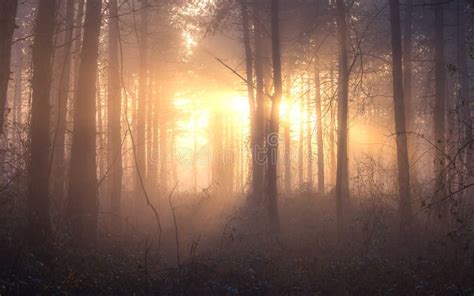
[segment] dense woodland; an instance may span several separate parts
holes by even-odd
[[[474,2],[463,0],[0,0],[0,295],[457,295],[474,295]]]

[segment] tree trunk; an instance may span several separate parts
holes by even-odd
[[[32,96],[31,121],[31,156],[29,170],[28,218],[29,218],[28,236],[32,244],[42,243],[50,234],[49,166],[50,146],[49,128],[50,116],[50,93],[52,74],[52,70],[53,36],[55,29],[55,20],[56,10],[56,0],[40,0],[36,19],[35,34],[32,52],[33,59]]]
[[[336,199],[337,231],[339,240],[343,240],[343,233],[347,219],[346,215],[349,201],[348,158],[347,149],[348,127],[348,82],[349,78],[348,63],[347,42],[348,34],[346,18],[346,8],[343,0],[336,0],[337,18],[337,30],[339,50],[338,97],[338,135],[337,158],[336,181]]]
[[[261,5],[261,0],[254,0],[254,21],[255,31],[254,35],[255,49],[255,65],[256,87],[256,101],[255,116],[254,120],[255,124],[255,139],[252,153],[256,154],[256,158],[253,164],[252,193],[257,203],[263,200],[264,186],[264,171],[265,167],[264,146],[265,122],[265,94],[264,71],[264,58],[263,35],[264,30],[260,19],[262,6]]]
[[[0,4],[0,135],[3,134],[5,115],[5,109],[7,102],[7,94],[11,71],[10,70],[10,62],[13,33],[15,28],[15,22],[18,3],[18,0],[2,0]]]
[[[298,186],[301,191],[304,181],[304,162],[303,158],[304,136],[304,123],[302,117],[304,113],[304,102],[303,98],[300,98],[300,107],[299,128],[299,147],[298,156]]]
[[[267,165],[267,198],[270,223],[271,228],[274,232],[278,232],[280,226],[277,200],[278,196],[277,187],[277,168],[279,133],[279,116],[282,93],[282,76],[281,57],[280,40],[279,17],[279,0],[272,0],[271,5],[271,24],[272,46],[273,82],[274,80],[274,93],[272,97],[272,103],[269,134],[267,141],[268,150]]]
[[[111,0],[109,3],[109,15],[110,17],[108,27],[109,31],[108,42],[108,53],[109,57],[108,66],[108,157],[107,159],[109,171],[109,189],[108,189],[112,215],[112,225],[119,233],[121,230],[121,221],[120,217],[121,213],[122,177],[123,177],[122,164],[121,131],[121,106],[122,102],[119,61],[119,32],[120,34],[117,0]]]
[[[312,163],[313,157],[312,150],[312,142],[313,128],[311,124],[311,84],[309,78],[306,84],[307,85],[306,96],[306,134],[307,156],[307,178],[308,190],[312,191],[313,185],[313,167]]]
[[[315,63],[315,105],[316,109],[317,139],[318,166],[318,192],[321,196],[324,195],[325,181],[324,162],[323,127],[321,99],[320,73],[319,68],[319,59],[317,59]]]
[[[438,218],[445,221],[447,214],[447,208],[446,201],[443,200],[446,192],[446,178],[445,163],[446,159],[445,150],[445,130],[446,82],[446,64],[444,38],[444,7],[441,1],[435,5],[434,43],[435,59],[435,79],[436,83],[435,90],[435,99],[434,114],[433,118],[434,122],[434,132],[436,153],[435,160],[435,176],[436,180],[435,189],[435,199],[434,201],[437,212]]]
[[[64,40],[64,46],[62,49],[60,58],[61,70],[59,85],[58,105],[56,127],[54,138],[54,187],[53,195],[62,205],[64,200],[65,188],[65,141],[66,121],[68,100],[70,87],[71,57],[71,53],[73,37],[74,23],[74,0],[68,0],[66,6]]]
[[[148,58],[148,4],[147,0],[141,0],[142,4],[141,11],[141,19],[138,42],[139,44],[139,70],[138,93],[137,119],[136,140],[136,148],[137,165],[136,170],[137,170],[135,186],[135,204],[137,212],[137,219],[141,215],[138,213],[142,210],[142,206],[145,205],[145,199],[140,180],[139,181],[140,176],[146,179],[146,131],[146,120],[147,98]]]
[[[285,189],[286,193],[291,193],[292,189],[291,180],[291,112],[290,107],[291,97],[291,75],[288,75],[286,83],[286,97],[288,104],[288,108],[285,121],[284,119],[284,142],[285,146],[284,157],[285,168],[284,175]]]
[[[406,128],[406,116],[404,95],[403,90],[402,55],[401,33],[400,20],[399,0],[390,0],[391,37],[392,49],[392,65],[393,87],[396,139],[398,169],[399,201],[400,237],[407,235],[406,231],[411,221],[412,214],[411,209],[410,186],[409,182],[410,178],[409,169],[408,148]]]
[[[68,209],[74,244],[81,246],[94,245],[97,239],[97,216],[98,212],[96,162],[96,85],[100,30],[102,2],[101,0],[87,0],[80,64],[73,119],[74,128],[72,139],[68,194],[69,202]]]

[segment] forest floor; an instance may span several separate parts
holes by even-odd
[[[29,249],[15,233],[9,232],[3,225],[0,255],[0,295],[238,295],[474,295],[474,258],[469,248],[452,239],[427,238],[426,231],[418,231],[407,247],[401,247],[393,238],[392,219],[395,213],[388,207],[360,207],[355,215],[344,243],[336,243],[332,201],[328,200],[316,200],[306,197],[285,199],[281,204],[280,211],[282,228],[280,236],[271,235],[255,226],[261,217],[254,214],[248,215],[226,212],[227,219],[205,215],[190,215],[189,209],[177,211],[179,232],[177,252],[175,230],[172,226],[163,232],[163,242],[159,248],[150,237],[141,239],[129,237],[120,241],[110,238],[101,240],[96,249],[79,250],[60,242],[53,242],[39,249]],[[198,228],[196,222],[206,225],[210,223],[214,227]]]

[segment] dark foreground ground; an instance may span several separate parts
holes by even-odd
[[[354,215],[344,243],[335,244],[334,231],[333,206],[329,200],[316,201],[306,198],[284,200],[281,204],[282,231],[278,238],[256,227],[260,218],[255,213],[247,215],[233,211],[222,211],[211,215],[205,205],[200,209],[183,207],[177,210],[179,255],[177,259],[175,228],[171,223],[164,232],[160,249],[150,236],[131,236],[116,241],[104,234],[97,249],[78,250],[62,242],[54,242],[40,249],[29,249],[18,234],[4,230],[2,234],[0,257],[0,295],[371,295],[474,295],[474,265],[468,232],[455,231],[433,236],[422,224],[414,231],[411,241],[402,246],[393,239],[394,212],[384,207],[361,206]]]

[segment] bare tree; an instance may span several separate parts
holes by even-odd
[[[324,195],[325,182],[324,161],[323,124],[321,100],[321,91],[320,72],[319,59],[316,59],[315,66],[315,101],[317,133],[317,142],[318,164],[318,192],[320,195]]]
[[[348,160],[347,146],[348,132],[348,82],[349,78],[348,61],[347,42],[348,34],[346,16],[346,8],[343,0],[336,0],[336,9],[337,15],[336,19],[339,50],[338,99],[338,126],[337,157],[336,180],[336,198],[337,228],[339,241],[343,238],[343,232],[345,227],[345,223],[348,203],[349,203]]]
[[[96,89],[97,66],[101,20],[102,0],[88,0],[86,6],[86,12],[78,81],[74,109],[73,121],[74,127],[72,139],[68,195],[69,200],[68,210],[73,239],[76,244],[81,246],[94,245],[97,239],[98,189],[96,170]]]
[[[121,199],[122,191],[122,178],[123,174],[122,169],[121,129],[121,107],[122,103],[119,61],[119,21],[117,0],[111,0],[109,3],[109,19],[108,28],[109,32],[108,39],[108,54],[109,56],[108,73],[108,149],[107,166],[110,170],[108,191],[113,217],[112,224],[120,232]]]
[[[56,10],[56,0],[40,0],[36,20],[32,53],[33,57],[32,97],[31,118],[31,157],[29,167],[28,200],[29,220],[28,235],[32,244],[37,244],[43,242],[50,234],[49,166],[50,146],[49,126],[50,118],[50,93],[52,74],[51,64],[53,49],[53,36],[55,29],[55,20]]]
[[[6,114],[5,113],[5,108],[7,101],[7,97],[8,83],[10,79],[10,62],[13,33],[15,28],[15,21],[18,3],[18,0],[2,0],[0,4],[0,135],[3,134],[4,122]]]
[[[445,138],[446,96],[446,63],[445,52],[444,29],[444,6],[442,1],[436,1],[434,9],[435,18],[434,23],[435,79],[436,83],[435,90],[435,101],[433,118],[434,122],[434,141],[436,150],[435,163],[435,176],[436,180],[435,189],[435,202],[438,212],[438,216],[444,221],[447,217],[447,206],[445,201],[443,201],[446,191],[446,173],[445,169],[446,159],[445,150],[446,142]]]
[[[271,5],[271,25],[272,47],[273,80],[274,82],[274,92],[272,98],[272,102],[269,134],[267,140],[268,151],[267,166],[267,196],[268,208],[271,228],[278,233],[280,225],[278,209],[277,173],[278,146],[279,136],[279,116],[282,93],[282,77],[281,56],[280,33],[279,14],[280,10],[279,5],[279,0],[272,0]]]
[[[54,181],[53,196],[59,200],[63,201],[65,190],[65,138],[66,124],[67,108],[70,88],[71,68],[71,52],[73,39],[74,21],[74,0],[67,0],[66,5],[64,37],[63,39],[64,43],[60,53],[60,65],[59,92],[57,106],[57,119],[54,124],[56,129],[54,135]]]
[[[400,230],[401,236],[406,235],[406,231],[412,217],[411,209],[410,186],[409,182],[410,178],[409,169],[408,148],[406,128],[406,118],[405,103],[403,89],[402,54],[401,33],[399,0],[390,0],[391,39],[392,45],[392,66],[393,86],[394,108],[397,152],[398,168],[399,204]]]

